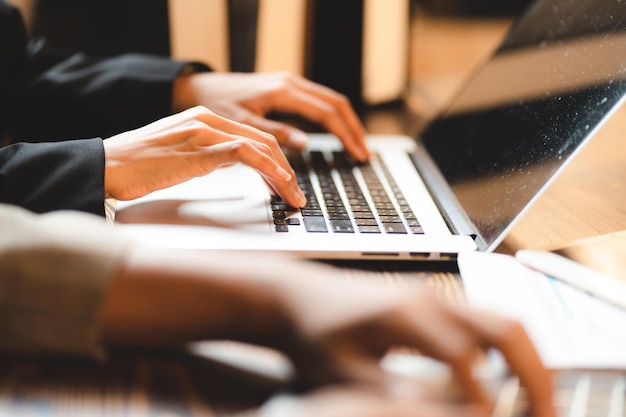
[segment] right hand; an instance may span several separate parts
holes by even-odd
[[[195,105],[204,105],[216,113],[228,118],[257,128],[274,135],[281,145],[293,149],[301,150],[306,146],[307,136],[304,132],[290,125],[267,118],[268,113],[277,112],[301,116],[306,120],[318,123],[339,138],[347,150],[356,160],[367,161],[371,155],[365,141],[365,131],[349,100],[343,95],[329,88],[298,75],[287,72],[243,73],[201,72],[178,77],[174,84],[173,97],[173,108],[177,110],[185,109]]]
[[[222,252],[194,252],[159,250],[138,246],[130,250],[118,277],[112,285],[103,310],[102,340],[105,345],[129,346],[138,344],[157,345],[203,340],[236,340],[275,348],[285,353],[294,365],[297,388],[310,388],[341,383],[375,385],[400,378],[381,366],[381,361],[392,348],[409,348],[448,364],[462,398],[481,409],[490,410],[493,406],[492,399],[473,371],[476,362],[488,348],[498,349],[527,392],[532,415],[536,417],[554,417],[555,411],[552,405],[552,375],[544,366],[529,337],[519,323],[492,313],[442,301],[428,289],[415,283],[409,285],[385,285],[377,275],[357,280],[347,280],[343,272],[317,264],[300,262],[284,257]]]
[[[286,311],[285,316],[290,318],[292,333],[284,332],[277,347],[285,351],[291,358],[305,386],[351,381],[379,381],[385,378],[380,363],[381,358],[394,347],[407,347],[448,364],[453,375],[469,402],[488,409],[493,406],[493,400],[475,376],[472,369],[486,349],[494,348],[500,351],[513,374],[518,375],[521,385],[527,389],[532,415],[539,417],[553,417],[551,373],[545,368],[527,333],[519,323],[489,312],[441,301],[428,290],[420,287],[390,287],[378,285],[374,282],[348,282],[344,280],[326,280],[319,271],[316,276],[281,288]],[[332,270],[326,274],[332,277]]]
[[[259,172],[271,188],[289,204],[295,207],[305,206],[306,200],[297,183],[295,174],[273,136],[256,129],[219,116],[204,107],[196,107],[162,119],[141,128],[116,135],[104,141],[105,157],[105,195],[120,200],[128,200],[138,198],[151,192],[184,182],[195,177],[203,176],[217,169],[238,163],[246,164]]]

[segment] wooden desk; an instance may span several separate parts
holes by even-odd
[[[26,357],[0,357],[0,416],[7,417],[29,416],[38,417],[212,417],[243,411],[257,407],[281,386],[275,380],[262,378],[251,373],[246,373],[205,356],[182,352],[115,353],[104,363],[71,359],[41,359]]]
[[[626,133],[626,106],[622,106],[602,129],[561,174],[523,218],[501,245],[498,251],[509,252],[522,248],[531,248],[544,249],[557,248],[575,240],[622,230],[626,230],[626,141],[624,137]]]

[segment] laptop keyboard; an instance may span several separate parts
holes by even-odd
[[[555,400],[559,417],[626,417],[626,375],[607,372],[571,372],[561,374],[558,378],[558,388]]]
[[[300,210],[300,218],[296,214],[298,210],[287,205],[277,195],[271,198],[271,207],[276,232],[289,232],[290,228],[303,227],[309,233],[418,234],[424,233],[420,223],[405,199],[401,191],[380,159],[377,160],[384,179],[379,178],[378,174],[371,164],[356,164],[349,155],[340,151],[334,152],[328,157],[322,152],[312,151],[307,162],[300,153],[289,154],[290,162],[296,173],[298,182],[307,199],[307,205]],[[308,175],[312,170],[315,175]],[[361,180],[357,179],[357,172]]]
[[[599,371],[562,371],[557,373],[554,403],[558,417],[626,417],[626,374],[621,372]],[[527,403],[518,395],[519,387],[516,379],[513,385],[501,390],[498,399],[498,405],[493,417],[509,417],[527,415]]]

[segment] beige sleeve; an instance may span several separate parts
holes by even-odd
[[[79,355],[101,355],[102,351],[98,343],[98,320],[102,302],[110,281],[119,267],[125,249],[130,244],[110,228],[103,219],[77,212],[59,212],[42,215],[36,215],[19,208],[0,204],[0,351],[20,352],[55,353]]]

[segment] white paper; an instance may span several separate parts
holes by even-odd
[[[557,280],[523,266],[512,256],[474,252],[460,254],[459,266],[469,304],[475,307],[491,310],[517,320],[522,323],[538,350],[546,366],[553,368],[597,368],[626,369],[626,312]]]

